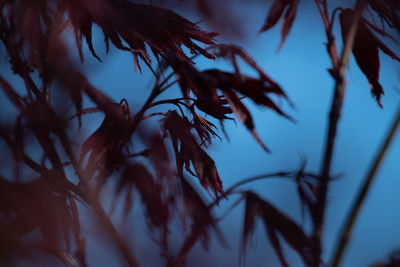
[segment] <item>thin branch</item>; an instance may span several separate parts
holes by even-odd
[[[327,50],[332,62],[333,68],[333,69],[337,69],[338,65],[338,60],[337,47],[336,45],[334,36],[332,35],[332,31],[333,23],[335,12],[333,12],[332,17],[330,20],[329,15],[327,9],[327,4],[325,0],[322,4],[319,0],[315,0],[323,22],[324,24],[327,40],[326,46]]]
[[[352,23],[347,35],[346,41],[344,44],[340,60],[336,71],[335,80],[336,80],[334,93],[329,118],[329,129],[325,144],[325,151],[321,171],[321,183],[318,191],[316,207],[316,215],[314,219],[313,240],[313,248],[314,266],[319,266],[321,253],[321,242],[327,195],[329,178],[333,152],[335,142],[335,138],[337,130],[337,124],[340,117],[345,91],[346,82],[345,79],[345,74],[348,64],[351,51],[353,47],[358,25],[361,18],[362,12],[366,3],[366,0],[358,0],[354,9],[355,10]]]
[[[374,162],[371,168],[365,178],[362,186],[352,206],[349,214],[347,218],[342,231],[335,251],[331,266],[338,266],[341,260],[346,247],[350,239],[352,231],[354,225],[358,215],[360,212],[366,196],[374,179],[379,168],[382,162],[384,157],[400,123],[400,106],[399,106],[396,117],[386,137],[384,142],[375,158]]]
[[[245,184],[260,180],[277,177],[283,178],[287,178],[296,177],[298,173],[297,171],[289,171],[285,172],[281,171],[282,172],[277,172],[259,175],[242,180],[234,184],[228,188],[225,192],[220,195],[216,197],[217,198],[206,207],[210,210],[214,207],[218,205],[219,201],[220,201],[224,198],[233,193],[235,189]],[[187,255],[200,237],[200,233],[196,229],[192,229],[192,230],[186,238],[184,243],[181,247],[181,249],[178,255],[174,261],[167,266],[177,267],[182,266]],[[310,173],[303,172],[303,176],[318,178],[318,176]],[[239,203],[237,201],[233,206]],[[217,219],[218,222],[221,219]]]

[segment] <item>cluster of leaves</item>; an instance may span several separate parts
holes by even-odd
[[[0,171],[0,262],[11,263],[20,257],[31,258],[42,253],[51,253],[67,266],[86,265],[85,234],[82,228],[81,213],[91,209],[117,245],[125,259],[132,266],[139,265],[133,251],[121,237],[100,203],[101,193],[107,184],[116,183],[115,197],[125,195],[124,208],[126,217],[131,210],[134,191],[139,194],[148,226],[157,236],[167,264],[171,266],[180,266],[195,243],[200,239],[206,248],[212,231],[224,241],[211,209],[223,198],[227,197],[234,190],[225,191],[215,163],[205,149],[217,135],[217,127],[207,115],[218,121],[223,131],[225,120],[233,120],[232,114],[243,124],[264,150],[270,151],[257,134],[251,113],[241,99],[246,98],[258,105],[268,108],[287,119],[292,120],[273,100],[275,96],[291,103],[286,93],[241,47],[229,44],[215,44],[216,33],[202,31],[198,25],[167,9],[125,0],[17,0],[0,0],[0,40],[9,60],[10,68],[23,82],[23,88],[14,88],[5,77],[0,76],[0,87],[7,100],[7,105],[16,108],[15,120],[0,122],[0,145],[5,147],[2,156],[13,166]],[[110,42],[118,49],[132,53],[136,67],[141,69],[140,60],[154,73],[155,81],[151,94],[140,109],[133,113],[125,99],[117,103],[90,83],[73,60],[67,45],[65,28],[72,30],[79,56],[83,62],[82,41],[84,37],[93,56],[101,61],[92,44],[92,25],[98,26],[103,32],[108,52]],[[242,247],[242,253],[259,217],[263,220],[267,234],[282,264],[287,266],[277,233],[301,256],[306,265],[317,265],[321,262],[309,252],[314,249],[311,239],[296,222],[254,193],[245,191],[242,196],[246,203]],[[379,65],[378,48],[396,60],[400,60],[372,31],[384,36],[389,34],[364,18],[360,25],[353,50],[357,62],[371,84],[371,89],[379,104],[383,91],[379,83]],[[275,0],[260,31],[266,31],[276,25],[283,15],[282,46],[295,18],[299,0]],[[301,201],[305,204],[314,220],[316,195],[320,179],[301,172],[289,174],[297,184]],[[398,5],[396,1],[370,1],[369,6],[382,19],[382,23],[399,30]],[[198,70],[189,55],[184,53],[184,46],[193,54],[200,55],[210,59],[220,58],[232,63],[233,72],[217,69]],[[185,239],[178,253],[171,252],[169,246],[169,225],[178,218],[182,218],[184,226],[190,223],[190,231],[184,230]],[[100,126],[82,142],[74,135],[81,127],[83,115],[101,111],[105,116]],[[183,97],[174,99],[155,100],[176,81]],[[340,19],[344,39],[351,24],[352,10],[346,9],[341,12]],[[157,130],[149,133],[142,122],[154,115],[162,116]],[[215,201],[208,205],[190,179],[195,176],[201,185]],[[238,57],[254,69],[258,77],[243,75],[239,68]],[[212,1],[198,0],[197,4],[206,17],[212,17]],[[161,112],[151,112],[152,108],[167,103],[176,108]],[[69,96],[71,106],[64,108],[58,97],[65,94]],[[83,99],[89,99],[94,107],[83,108]],[[141,151],[136,150],[143,145],[147,148]],[[154,71],[154,59],[159,65]],[[364,46],[366,38],[371,42]]]

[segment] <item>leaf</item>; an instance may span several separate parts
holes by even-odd
[[[271,242],[273,247],[279,258],[283,266],[288,266],[283,254],[277,234],[278,232],[286,242],[300,255],[304,262],[308,265],[312,264],[311,246],[312,244],[311,240],[296,223],[269,203],[262,199],[253,192],[248,191],[244,193],[246,197],[245,217],[244,221],[241,250],[241,254],[245,252],[249,237],[253,234],[257,218],[262,219],[265,227],[266,232]]]
[[[126,188],[129,192],[134,188],[125,187],[129,184],[135,188],[140,194],[141,198],[146,210],[146,214],[150,220],[149,223],[150,226],[158,227],[167,233],[167,226],[169,218],[169,208],[167,204],[162,197],[163,196],[162,192],[163,188],[158,184],[155,181],[153,177],[143,165],[139,164],[133,164],[126,169],[123,173],[120,181],[117,188]]]
[[[372,95],[376,98],[377,103],[382,107],[381,97],[384,93],[383,89],[379,81],[380,60],[379,59],[378,48],[395,60],[400,61],[400,58],[397,56],[382,42],[369,30],[364,20],[361,20],[358,27],[354,42],[354,45],[352,51],[357,63],[361,70],[367,78],[370,86]],[[340,19],[342,34],[342,38],[344,43],[346,42],[347,34],[351,26],[353,19],[353,10],[349,9],[345,9],[340,15]]]
[[[231,119],[225,115],[227,114],[231,114],[232,112],[231,108],[227,106],[223,105],[221,101],[217,101],[215,102],[212,100],[208,98],[198,98],[194,101],[194,105],[200,110],[209,115],[210,115],[219,120],[229,119]]]
[[[214,162],[210,156],[205,152],[197,142],[195,137],[191,134],[191,129],[195,127],[185,118],[180,117],[176,111],[169,111],[164,119],[164,127],[170,134],[175,152],[178,174],[182,176],[183,167],[185,167],[187,171],[198,178],[202,186],[210,193],[210,189],[215,197],[223,193],[222,182],[220,178]],[[192,172],[190,168],[190,162],[192,162],[195,172]],[[180,145],[178,145],[178,140],[180,141]]]
[[[237,22],[237,15],[233,7],[234,7],[233,2],[220,1],[206,0],[197,0],[195,1],[187,1],[188,3],[195,2],[197,8],[200,13],[207,23],[211,25],[211,28],[216,30],[220,34],[226,35],[229,37],[241,37],[244,33],[243,25]]]
[[[281,31],[281,41],[279,45],[278,49],[281,49],[285,41],[290,30],[296,15],[297,9],[300,0],[275,0],[270,9],[266,19],[263,25],[259,31],[259,33],[264,32],[275,26],[279,19],[281,18],[284,11],[287,7],[287,9],[285,13]]]
[[[164,138],[160,134],[156,133],[151,136],[149,143],[150,146],[149,151],[149,158],[152,163],[158,179],[165,178],[172,178],[176,173],[171,165],[170,157],[169,157],[167,149],[164,143]]]
[[[400,6],[399,2],[395,0],[384,1],[378,0],[370,0],[368,1],[367,1],[369,6],[374,10],[381,20],[383,25],[383,21],[384,22],[391,28],[393,28],[399,32],[400,32],[400,15],[399,17]]]
[[[61,255],[65,252],[65,244],[69,238],[72,222],[72,215],[68,206],[67,202],[68,187],[62,177],[53,177],[54,172],[47,177],[39,177],[32,182],[26,183],[9,182],[2,179],[0,187],[0,204],[3,222],[11,234],[8,237],[12,245],[11,249],[17,249],[18,254],[33,248],[43,250],[41,251],[53,254],[61,259]],[[27,245],[23,240],[23,236],[30,232],[34,233],[35,231],[43,237],[32,235],[31,245]]]
[[[210,69],[203,72],[213,77],[216,83],[216,87],[220,88],[223,91],[235,89],[244,95],[249,97],[251,99],[257,104],[265,106],[273,110],[282,116],[288,119],[293,121],[293,119],[282,111],[270,98],[266,96],[266,93],[272,93],[280,95],[283,93],[277,92],[274,84],[270,84],[261,78],[260,79],[256,79],[243,75],[238,76],[234,74],[222,71],[215,69]]]
[[[182,176],[179,180],[180,182],[182,193],[182,197],[184,212],[183,216],[185,225],[188,219],[192,220],[192,231],[185,243],[188,247],[190,243],[192,245],[194,244],[190,242],[194,242],[200,237],[204,248],[207,248],[209,240],[209,230],[212,229],[214,230],[220,242],[224,245],[225,241],[223,235],[217,224],[217,220],[216,220],[208,207],[200,195],[190,183]],[[186,249],[184,244],[182,249],[185,250]]]
[[[149,68],[151,63],[150,57],[145,46],[148,45],[156,58],[161,54],[165,53],[172,50],[179,54],[185,55],[180,45],[184,45],[189,49],[191,53],[200,53],[206,57],[213,58],[213,56],[194,42],[194,40],[204,44],[213,44],[216,33],[208,33],[201,30],[197,25],[169,10],[151,5],[138,4],[123,0],[119,1],[111,1],[99,0],[97,1],[66,1],[62,6],[69,14],[72,26],[76,34],[76,40],[79,52],[80,50],[82,36],[85,36],[89,48],[94,56],[98,58],[94,51],[91,40],[92,36],[91,28],[93,24],[97,24],[103,31],[107,47],[109,39],[118,49],[132,52],[135,61],[135,65],[140,69],[138,58],[142,59]],[[127,47],[122,43],[122,39],[128,45]]]
[[[258,72],[261,80],[265,81],[268,85],[269,92],[273,93],[279,96],[281,96],[288,100],[289,100],[287,96],[277,83],[264,72],[261,68],[255,61],[242,47],[230,44],[218,44],[213,47],[215,51],[214,54],[218,57],[222,57],[227,59],[231,61],[232,65],[234,66],[235,72],[239,79],[241,77],[241,73],[238,66],[236,58],[239,57],[247,63],[251,67]]]
[[[254,138],[266,152],[270,153],[270,150],[268,149],[255,130],[253,120],[250,113],[244,104],[243,104],[235,93],[230,91],[223,91],[225,97],[232,108],[233,111],[238,118],[246,127],[251,133]]]
[[[218,135],[213,129],[217,129],[215,125],[198,114],[193,112],[193,124],[196,131],[200,138],[202,143],[201,145],[205,143],[206,142],[208,142],[208,144],[211,144],[211,138],[213,137],[217,137],[221,139]]]
[[[129,140],[127,137],[127,123],[129,116],[126,110],[122,104],[115,103],[100,91],[93,87],[87,86],[86,92],[105,114],[105,118],[99,128],[90,135],[83,143],[81,148],[80,159],[81,165],[88,153],[91,152],[86,165],[85,171],[88,178],[90,178],[95,174],[97,170],[104,168],[111,169],[118,162],[122,162],[124,158],[121,151]]]

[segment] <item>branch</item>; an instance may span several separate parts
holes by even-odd
[[[387,151],[390,144],[400,123],[400,106],[399,106],[396,117],[386,137],[384,142],[375,158],[374,162],[372,166],[364,180],[364,182],[353,204],[350,212],[347,218],[342,231],[340,235],[339,241],[336,248],[331,266],[338,266],[342,258],[345,249],[351,236],[352,230],[358,215],[364,202],[365,198],[379,168],[384,156]]]
[[[327,50],[332,62],[333,68],[333,69],[337,69],[338,67],[338,60],[337,47],[336,45],[334,36],[332,35],[332,31],[333,23],[335,12],[333,12],[331,20],[329,17],[327,3],[326,1],[320,2],[320,0],[315,0],[317,6],[324,24],[327,40],[326,46]]]
[[[238,182],[229,187],[225,192],[220,195],[216,197],[216,199],[207,206],[207,209],[210,210],[214,207],[224,198],[233,193],[235,189],[245,184],[259,180],[277,177],[284,178],[289,178],[294,177],[299,173],[295,171],[289,172],[291,171],[282,171],[278,172],[263,174],[245,179]],[[175,260],[167,266],[177,267],[182,266],[187,255],[200,237],[200,233],[196,229],[192,229],[192,230],[186,238],[182,246],[178,255]],[[303,175],[311,177],[317,178],[319,177],[311,173],[307,173],[303,172]]]
[[[335,88],[329,118],[329,128],[326,140],[324,158],[321,170],[321,182],[317,197],[316,210],[313,233],[313,246],[314,266],[319,266],[321,251],[321,241],[326,203],[330,170],[337,128],[337,124],[340,117],[345,91],[346,82],[345,79],[345,74],[349,59],[350,54],[353,46],[359,22],[361,18],[362,11],[366,3],[366,0],[358,0],[354,9],[355,11],[352,24],[347,35],[346,43],[344,44],[340,60],[338,64],[338,68],[334,71],[336,72],[335,79]]]

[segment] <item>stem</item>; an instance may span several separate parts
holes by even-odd
[[[245,184],[259,180],[270,178],[277,177],[289,178],[297,175],[297,172],[284,172],[280,172],[270,173],[256,176],[245,179],[238,182],[229,187],[225,192],[220,195],[216,197],[217,198],[206,207],[210,210],[217,205],[222,199],[227,197],[228,195],[232,194],[235,189]],[[180,251],[178,255],[174,261],[167,266],[177,267],[182,266],[187,255],[195,244],[200,236],[200,233],[196,230],[192,230],[181,247]],[[314,174],[308,173],[302,173],[306,176],[318,178]],[[234,206],[237,204],[236,202]]]
[[[236,183],[231,186],[220,195],[216,197],[216,198],[213,202],[209,204],[208,208],[210,209],[212,208],[220,202],[223,198],[227,198],[227,196],[231,194],[235,189],[242,185],[259,180],[276,177],[289,177],[297,174],[294,172],[276,172],[274,173],[264,174],[252,177],[242,180]]]
[[[336,45],[334,36],[332,35],[332,31],[334,16],[335,15],[333,12],[332,16],[331,20],[330,20],[328,12],[327,2],[325,0],[322,4],[319,0],[315,0],[317,6],[324,24],[327,41],[326,45],[327,51],[331,59],[333,67],[333,69],[337,69],[338,67],[338,60],[337,47]]]
[[[329,118],[329,129],[325,144],[325,151],[321,171],[321,182],[317,197],[316,208],[316,213],[314,217],[313,242],[313,248],[314,266],[319,266],[321,255],[321,243],[323,228],[323,223],[324,219],[329,178],[336,133],[337,131],[337,124],[340,117],[345,91],[346,82],[345,81],[345,74],[351,52],[354,42],[358,25],[361,17],[362,11],[366,3],[366,0],[358,0],[354,9],[355,10],[352,24],[349,30],[346,38],[337,70],[337,74],[335,78],[335,88]]]
[[[374,179],[379,168],[391,142],[400,123],[400,106],[399,106],[396,117],[387,135],[385,140],[376,156],[373,164],[367,175],[364,180],[364,182],[353,204],[349,214],[344,225],[344,227],[340,235],[339,242],[336,248],[331,266],[338,266],[342,258],[345,249],[350,239],[353,227],[358,216],[360,212],[366,196]]]

